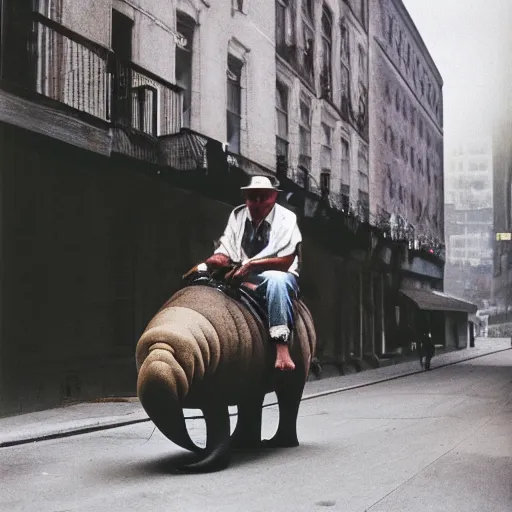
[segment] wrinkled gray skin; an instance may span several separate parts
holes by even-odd
[[[182,468],[197,472],[215,471],[228,466],[232,449],[271,447],[290,447],[298,445],[296,426],[298,411],[311,360],[314,355],[316,342],[314,326],[310,313],[301,301],[295,304],[295,327],[290,352],[297,369],[291,372],[280,372],[274,369],[275,357],[275,346],[268,342],[267,329],[240,304],[214,288],[203,286],[192,286],[179,291],[166,303],[150,322],[137,344],[136,357],[138,373],[137,390],[140,401],[151,419],[163,434],[179,446],[200,453],[199,461]],[[261,442],[262,405],[265,394],[274,390],[278,398],[280,417],[277,432],[271,440]],[[205,449],[198,448],[188,436],[182,408],[195,408],[203,410],[207,431],[207,444]],[[229,405],[238,405],[238,419],[235,431],[230,438]]]

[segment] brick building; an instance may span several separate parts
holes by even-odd
[[[493,187],[494,235],[494,251],[492,297],[493,302],[497,307],[499,313],[510,312],[512,300],[512,242],[508,234],[512,233],[512,93],[510,89],[510,81],[512,77],[510,44],[505,50],[507,64],[501,67],[502,76],[495,81],[499,84],[496,105],[497,112],[494,119],[493,134]],[[509,321],[509,314],[506,319]]]
[[[474,306],[455,301],[443,292],[444,255],[443,112],[442,78],[426,46],[401,0],[375,0],[370,11],[369,67],[370,115],[369,125],[370,143],[370,216],[376,226],[389,226],[392,240],[403,243],[401,252],[388,246],[386,260],[391,263],[393,278],[384,282],[389,305],[385,318],[398,339],[408,323],[414,324],[421,315],[427,317],[433,337],[449,346],[460,346],[467,337],[467,313],[476,310]]]
[[[370,50],[370,138],[371,142],[370,165],[374,170],[370,184],[371,213],[376,216],[395,214],[402,218],[405,226],[413,230],[416,237],[425,236],[443,242],[443,124],[442,79],[421,37],[400,0],[378,0],[371,11],[370,19],[372,31]]]

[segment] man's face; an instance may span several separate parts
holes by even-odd
[[[264,219],[270,213],[276,202],[278,196],[278,192],[273,190],[259,189],[252,189],[244,192],[245,203],[248,208],[253,220],[260,221]]]

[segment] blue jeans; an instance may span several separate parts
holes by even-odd
[[[296,276],[292,273],[272,270],[265,271],[260,274],[253,274],[247,280],[257,285],[256,291],[264,297],[267,307],[270,334],[271,338],[284,342],[288,342],[293,324],[293,305],[292,300],[297,297],[299,288]]]

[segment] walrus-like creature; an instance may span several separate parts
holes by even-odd
[[[311,360],[315,353],[316,339],[314,326],[310,313],[302,301],[295,301],[295,324],[290,352],[296,367],[292,372],[280,372],[274,369],[275,346],[268,341],[267,328],[251,307],[213,287],[204,285],[195,285],[182,288],[165,304],[150,322],[137,344],[136,359],[138,374],[137,390],[140,401],[150,418],[164,435],[181,447],[201,453],[200,460],[183,468],[195,472],[214,471],[228,467],[232,448],[257,448],[262,446],[289,447],[298,445],[296,426],[298,411]],[[262,405],[265,393],[276,391],[280,414],[277,432],[271,440],[261,442]],[[206,449],[198,448],[188,435],[182,408],[202,409],[205,418],[207,433]],[[228,405],[238,405],[238,419],[236,428],[231,437]]]

